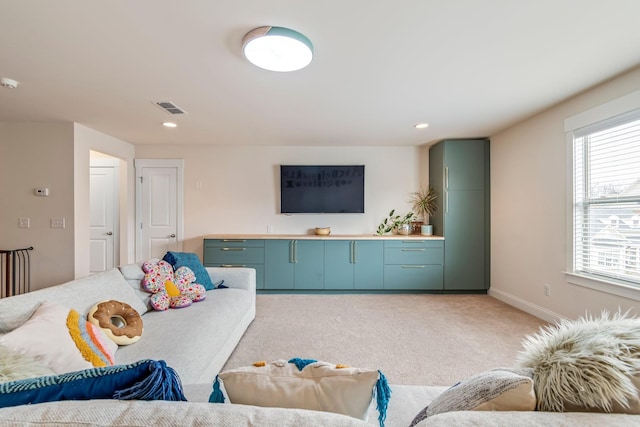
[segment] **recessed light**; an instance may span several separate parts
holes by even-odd
[[[177,124],[172,122],[163,122],[162,125],[166,127],[173,128],[177,127]]]
[[[427,123],[418,123],[413,126],[417,129],[424,129],[428,127],[430,125]]]

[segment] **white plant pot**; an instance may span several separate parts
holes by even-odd
[[[425,235],[428,236],[433,235],[433,226],[431,225],[422,225],[421,228],[421,235]]]

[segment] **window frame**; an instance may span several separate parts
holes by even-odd
[[[574,195],[575,179],[574,162],[575,156],[574,133],[579,130],[582,134],[587,128],[597,127],[600,122],[611,120],[611,126],[615,126],[615,117],[623,117],[634,111],[640,109],[640,91],[636,91],[627,95],[565,119],[565,128],[567,155],[567,250],[565,275],[568,283],[635,300],[640,302],[640,285],[634,285],[624,281],[597,275],[584,274],[575,270],[574,261],[574,228],[575,210]]]

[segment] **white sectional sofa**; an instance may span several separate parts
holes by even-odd
[[[254,318],[256,308],[255,271],[251,269],[206,268],[214,283],[222,280],[230,288],[208,291],[205,300],[183,309],[157,312],[148,309],[148,294],[140,289],[140,281],[143,275],[139,265],[133,264],[42,290],[0,300],[0,335],[10,332],[26,322],[43,301],[54,302],[76,310],[84,316],[96,302],[113,299],[128,303],[142,314],[144,329],[142,337],[137,343],[119,348],[115,355],[116,364],[126,364],[143,359],[165,360],[181,377],[187,402],[102,400],[80,401],[63,401],[0,408],[0,426],[73,425],[128,426],[173,425],[227,426],[245,425],[262,426],[365,426],[378,425],[375,403],[370,409],[368,422],[342,415],[297,409],[269,408],[241,405],[207,403],[213,380]],[[624,426],[640,425],[640,416],[618,414],[574,413],[558,413],[527,411],[455,411],[435,415],[422,421],[418,426]],[[444,391],[446,387],[392,385],[392,393],[387,413],[386,427],[408,426],[419,411]]]
[[[149,295],[139,287],[144,274],[139,264],[132,264],[75,280],[56,286],[0,300],[0,334],[7,333],[26,322],[43,301],[53,302],[76,310],[84,316],[98,302],[111,299],[127,303],[142,315],[144,329],[141,339],[132,345],[120,346],[115,355],[116,364],[126,364],[144,359],[165,360],[169,366],[176,370],[184,384],[212,382],[255,317],[255,270],[242,268],[227,269],[223,268],[207,268],[214,283],[222,280],[228,288],[208,291],[206,299],[186,308],[163,311],[153,311],[148,304]]]

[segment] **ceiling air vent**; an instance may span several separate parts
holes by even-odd
[[[187,114],[186,112],[171,102],[165,102],[167,101],[163,102],[155,102],[156,105],[164,110],[170,114],[174,115],[177,114]]]

